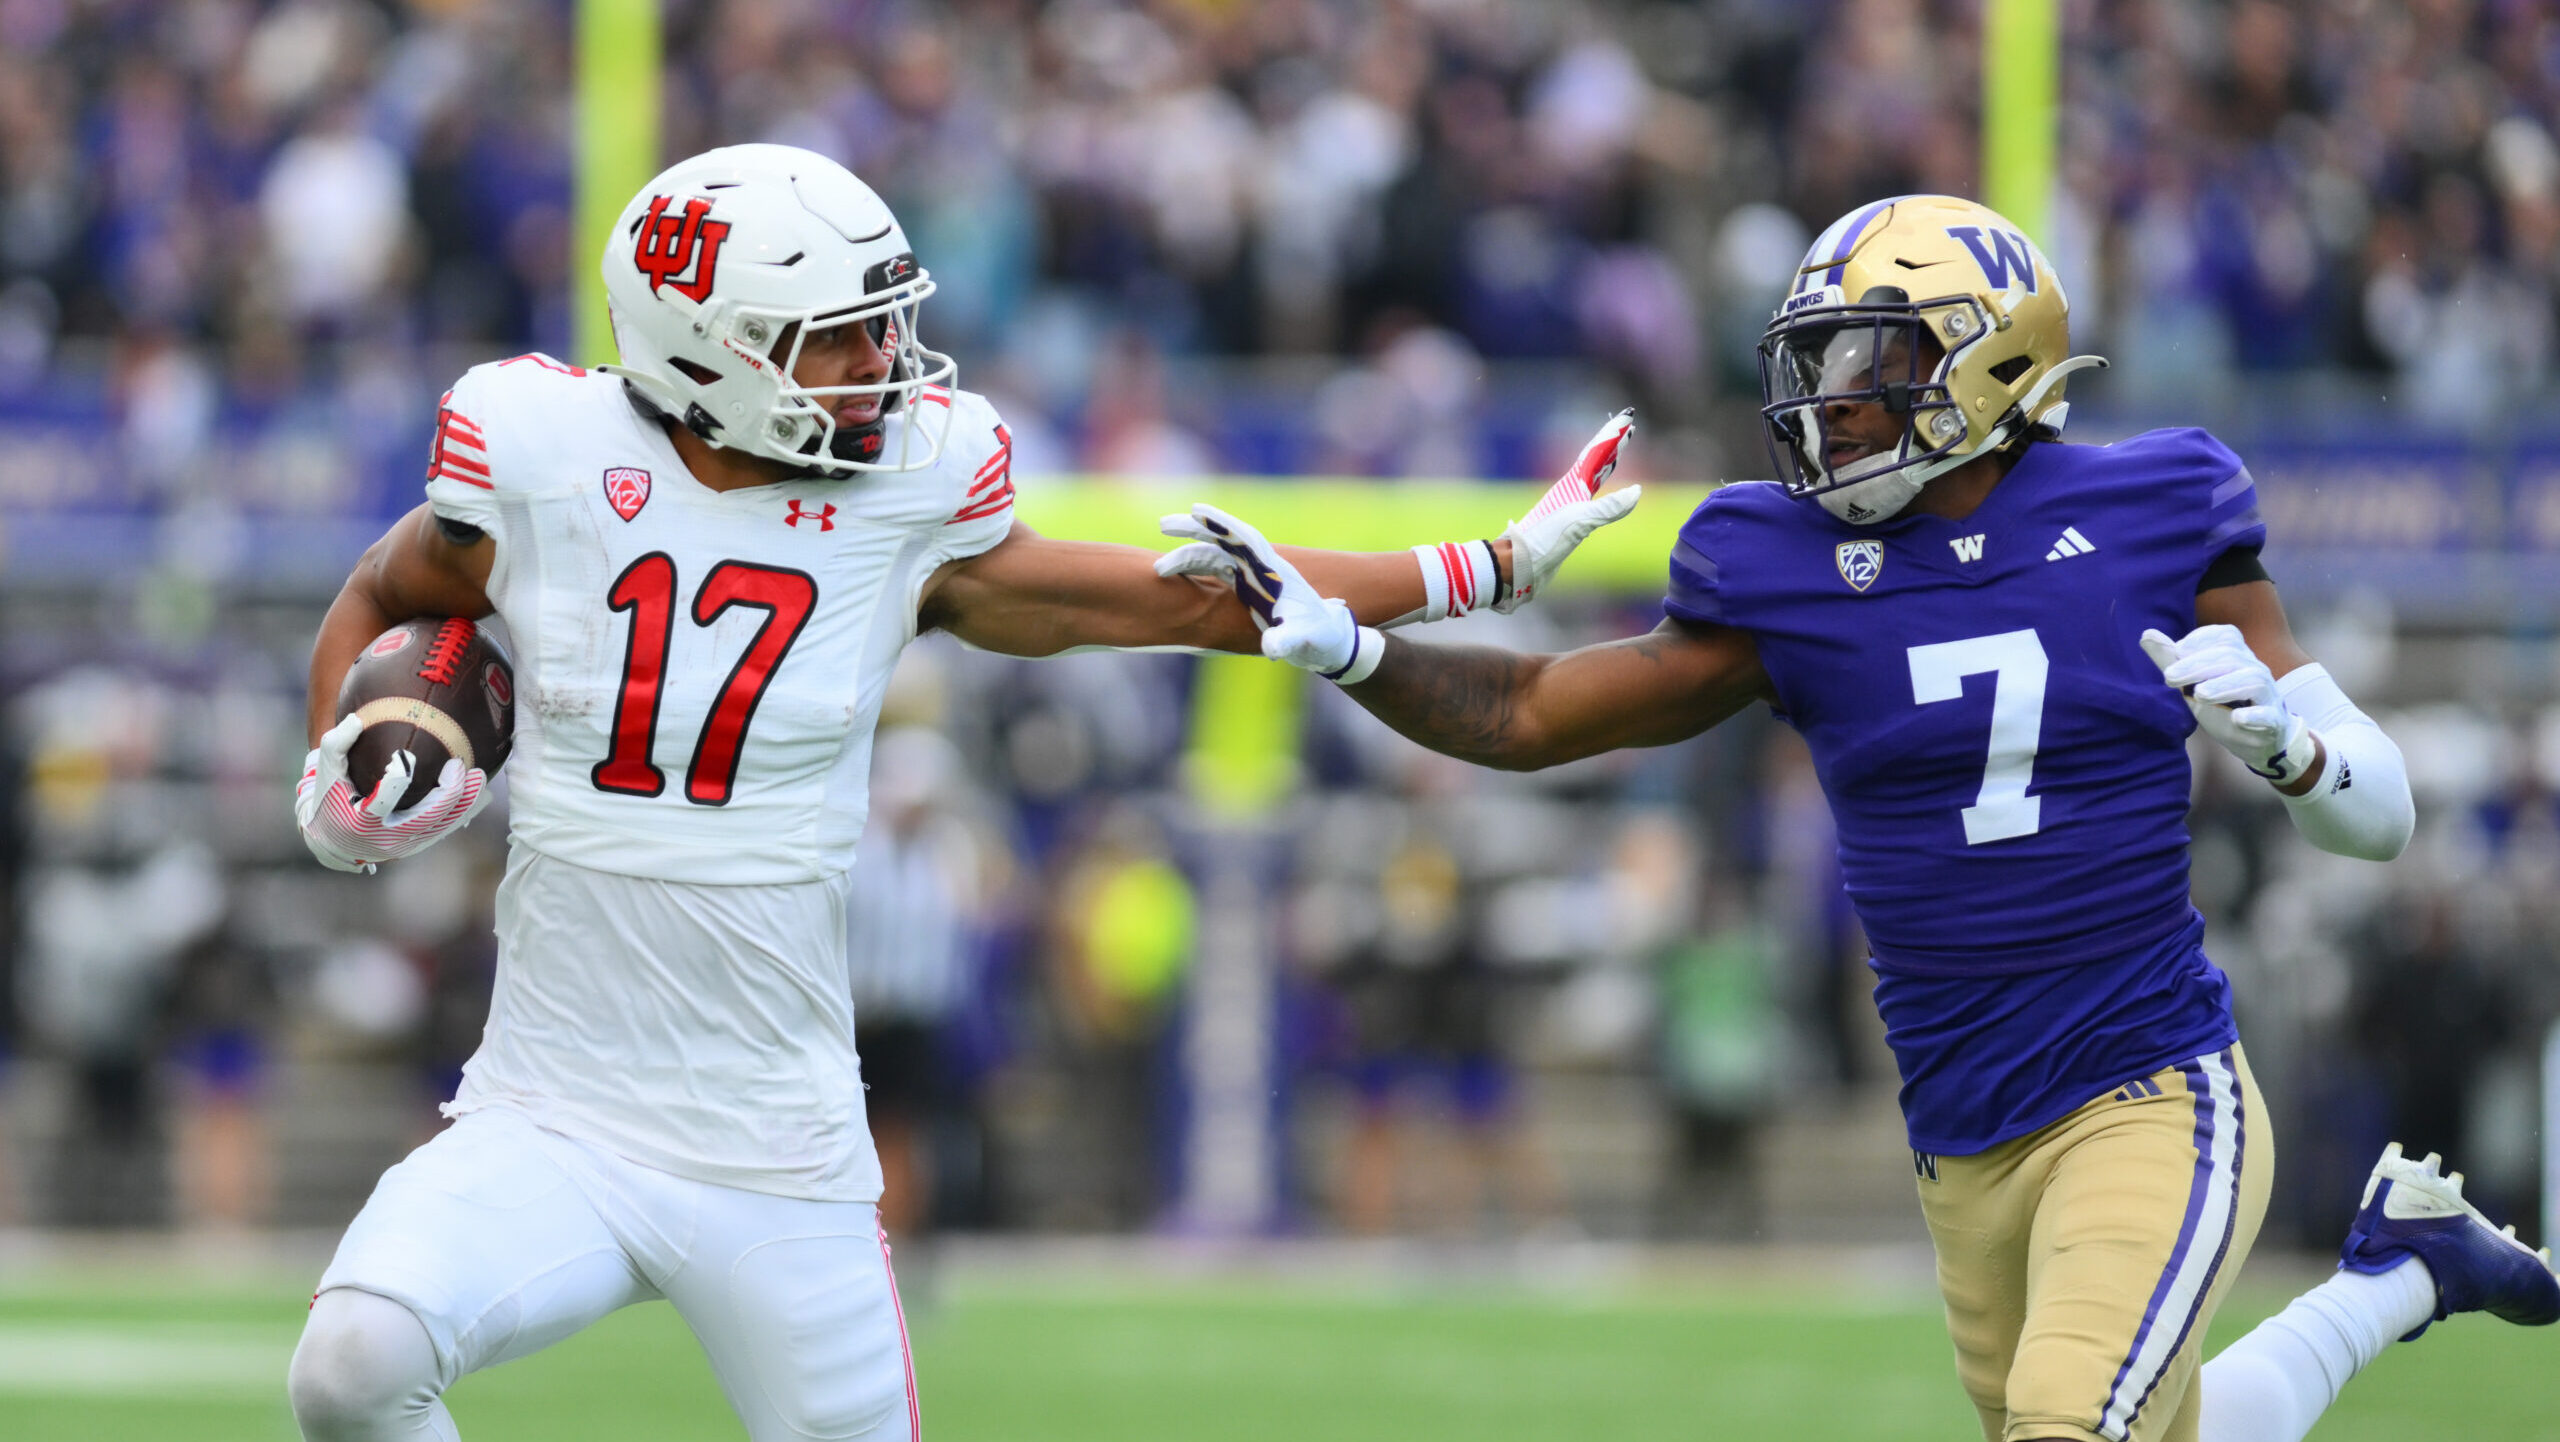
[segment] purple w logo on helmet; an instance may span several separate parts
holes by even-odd
[[[1964,244],[1984,271],[1988,285],[1994,289],[2021,287],[2031,294],[2038,291],[2034,250],[2023,235],[1974,225],[1946,227],[1946,233]]]

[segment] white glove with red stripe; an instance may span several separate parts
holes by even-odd
[[[394,810],[409,784],[415,759],[405,751],[396,754],[369,798],[357,799],[348,780],[346,758],[365,724],[352,714],[335,725],[308,754],[296,792],[295,819],[308,848],[325,866],[345,872],[370,873],[382,862],[414,854],[468,825],[488,799],[486,773],[449,758],[433,791],[405,811]]]
[[[1614,471],[1636,420],[1632,407],[1613,415],[1586,445],[1571,468],[1553,484],[1525,519],[1510,522],[1501,537],[1511,542],[1512,569],[1509,588],[1491,602],[1496,611],[1507,614],[1537,597],[1575,548],[1600,527],[1623,518],[1638,504],[1642,487],[1633,485],[1604,496],[1596,494]]]

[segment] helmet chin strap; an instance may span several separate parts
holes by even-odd
[[[1984,454],[1995,452],[2010,442],[2056,385],[2075,371],[2108,367],[2105,357],[2085,355],[2067,359],[2051,368],[1979,445],[1861,481],[1855,481],[1821,492],[1815,497],[1831,514],[1853,525],[1875,525],[1891,519],[1905,509],[1928,482]],[[1886,459],[1877,455],[1852,463],[1851,470],[1866,462]]]

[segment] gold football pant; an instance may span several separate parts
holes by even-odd
[[[2268,1202],[2274,1152],[2263,1102],[2239,1047],[2173,1066],[2095,1099],[2053,1124],[1974,1156],[1918,1156],[1919,1186],[1960,1375],[1990,1442],[2195,1442],[2198,1432],[2197,1373],[2206,1327],[2254,1242]]]

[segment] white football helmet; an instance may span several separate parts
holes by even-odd
[[[840,164],[805,149],[770,143],[717,148],[678,163],[651,180],[625,207],[604,250],[602,269],[621,365],[603,367],[707,442],[831,474],[921,469],[939,460],[952,409],[914,405],[924,387],[951,383],[957,363],[921,345],[916,312],[936,284],[915,258],[892,212],[868,186]],[[877,384],[812,388],[795,383],[793,372],[812,329],[864,322],[891,363],[890,375]],[[842,396],[880,395],[880,420],[858,429],[839,428],[834,411]],[[892,416],[900,412],[894,456],[883,454]]]

